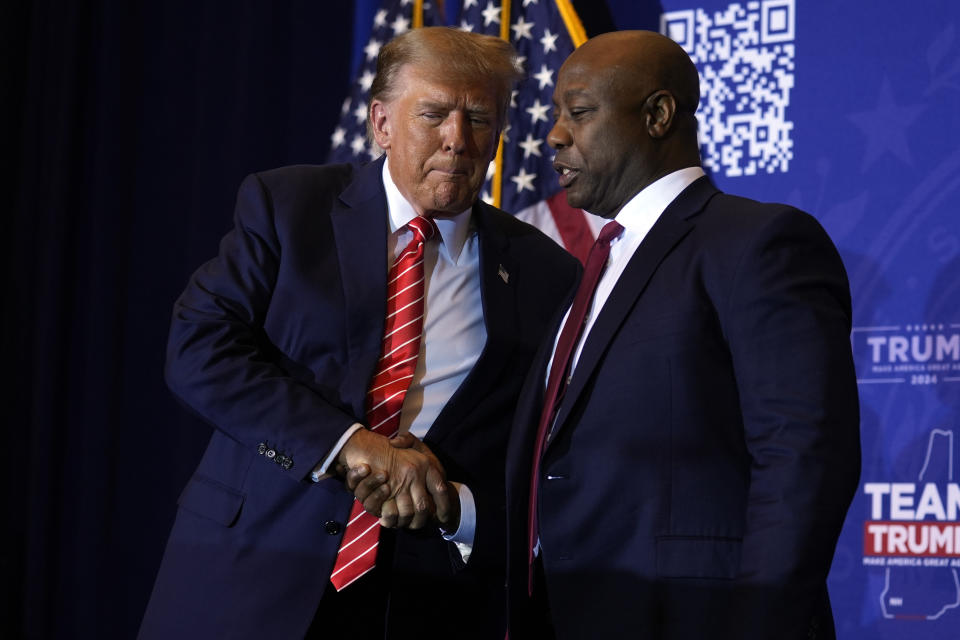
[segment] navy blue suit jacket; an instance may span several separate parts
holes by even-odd
[[[222,240],[218,257],[200,267],[175,305],[167,355],[167,382],[178,397],[216,428],[201,462],[180,497],[178,513],[141,629],[141,638],[302,638],[324,593],[353,498],[336,478],[313,483],[308,475],[353,422],[364,422],[366,391],[378,360],[385,314],[388,222],[381,160],[359,170],[343,165],[289,167],[248,176],[239,190],[234,229]],[[436,530],[397,534],[387,633],[401,638],[408,614],[420,625],[437,622],[437,635],[450,636],[433,612],[455,607],[467,635],[502,638],[505,614],[504,569],[503,459],[510,422],[523,377],[549,320],[577,277],[578,263],[542,233],[495,208],[477,202],[471,218],[479,236],[482,301],[488,342],[474,367],[424,438],[442,461],[451,480],[465,482],[474,491],[480,520],[473,557],[464,569],[453,545],[442,540]]]
[[[850,346],[851,307],[846,272],[831,241],[814,218],[788,206],[764,204],[720,193],[705,177],[692,184],[664,211],[623,272],[589,334],[561,406],[543,459],[539,498],[540,542],[552,617],[560,638],[829,638],[833,633],[825,582],[839,532],[857,484],[860,465],[858,399]],[[552,339],[539,352],[519,405],[507,462],[512,639],[537,636],[525,628],[527,502],[532,451]]]

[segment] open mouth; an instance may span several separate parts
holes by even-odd
[[[558,182],[561,187],[564,188],[568,187],[574,180],[579,173],[579,170],[572,168],[560,163],[555,162],[553,165],[554,170],[559,174]]]

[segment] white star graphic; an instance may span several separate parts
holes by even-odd
[[[540,41],[544,48],[544,54],[548,53],[552,51],[557,51],[556,41],[560,34],[552,34],[549,29],[545,29],[544,34]]]
[[[490,205],[493,205],[494,203],[489,191],[483,191],[481,197],[484,202]]]
[[[539,89],[542,90],[547,86],[553,86],[552,76],[553,72],[544,64],[542,66],[540,71],[532,76],[538,80],[539,84]]]
[[[486,180],[491,179],[495,175],[496,171],[496,161],[491,161],[488,166],[486,173]]]
[[[510,104],[510,108],[516,108],[517,104],[516,99],[518,95],[518,90],[512,90],[511,93]]]
[[[474,6],[478,6],[478,0],[465,0],[463,6],[463,10],[469,9],[470,7]]]
[[[523,38],[532,39],[532,35],[531,30],[534,25],[534,22],[526,22],[521,15],[511,28],[515,33],[514,38],[516,42]]]
[[[487,7],[482,12],[484,19],[484,27],[489,26],[492,22],[500,23],[500,13],[501,11],[499,7],[495,7],[492,1],[489,1]]]
[[[338,148],[345,142],[345,138],[346,130],[341,127],[337,127],[331,137],[331,143],[334,148]]]
[[[537,0],[523,0],[523,6],[524,8],[530,5],[531,4],[537,4]]]
[[[398,15],[394,22],[391,25],[395,36],[403,33],[409,30],[410,24],[410,20],[402,16]]]
[[[526,70],[526,66],[525,68],[527,57],[525,56],[517,56],[517,64],[520,69],[524,71]]]
[[[364,91],[369,91],[375,76],[370,70],[365,70],[363,74],[359,79],[359,83]]]
[[[353,138],[353,139],[350,145],[352,150],[355,155],[358,155],[363,152],[366,148],[366,141],[364,137],[358,134]]]
[[[508,143],[511,139],[509,133],[511,132],[512,126],[510,123],[507,123],[502,132],[502,135],[504,144]]]
[[[381,9],[376,13],[374,20],[374,27],[382,27],[386,26],[387,10]]]
[[[410,4],[413,0],[401,0],[401,6],[406,6]]]
[[[533,126],[540,120],[547,122],[546,112],[550,109],[550,105],[541,105],[538,98],[536,99],[533,105],[525,110],[525,111],[531,115],[531,126]]]
[[[365,47],[364,50],[367,62],[376,58],[382,45],[383,44],[375,39],[371,39]]]
[[[360,102],[354,110],[353,113],[357,123],[361,123],[365,121],[367,117],[367,106],[365,102]]]
[[[531,133],[528,133],[525,140],[518,143],[518,146],[524,150],[524,159],[527,159],[530,155],[534,155],[538,157],[542,157],[540,147],[543,142],[543,139],[534,139]]]
[[[519,195],[525,188],[532,192],[534,191],[533,182],[536,177],[536,174],[529,174],[521,167],[520,171],[517,175],[510,178],[517,186],[517,191]]]
[[[348,97],[344,100],[344,102],[341,108],[341,115],[346,115],[349,111],[351,103],[351,99],[352,98]]]
[[[472,32],[474,29],[474,25],[467,23],[467,21],[466,20],[462,20],[459,28],[463,31]]]

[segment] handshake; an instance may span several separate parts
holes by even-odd
[[[345,484],[367,512],[379,518],[382,527],[420,529],[433,520],[445,531],[452,532],[458,528],[460,519],[460,503],[457,489],[448,481],[441,463],[424,443],[407,432],[390,439],[366,429],[358,429],[345,443],[336,460],[337,474],[345,478]]]

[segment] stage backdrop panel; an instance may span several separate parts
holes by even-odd
[[[850,276],[854,305],[854,328],[851,338],[856,361],[862,413],[863,470],[860,488],[847,518],[829,580],[839,637],[847,639],[922,638],[954,640],[960,636],[960,467],[960,288],[960,6],[952,2],[827,3],[780,0],[741,3],[671,0],[663,2],[660,29],[684,46],[700,69],[702,101],[699,113],[703,162],[721,189],[763,200],[786,202],[816,215],[839,247]],[[629,12],[613,7],[619,28],[632,27]]]

